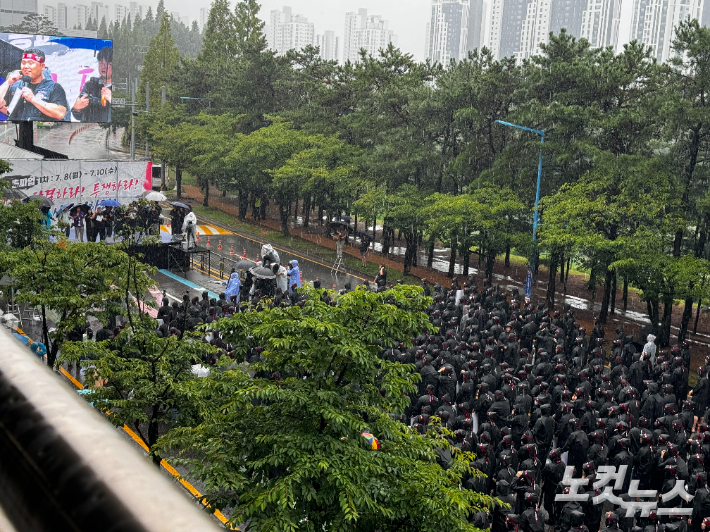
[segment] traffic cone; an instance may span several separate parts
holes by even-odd
[[[246,251],[246,250],[244,247],[243,254],[242,258],[245,259],[247,258]]]
[[[222,248],[221,240],[219,240],[219,243],[218,250],[221,250]]]
[[[233,244],[231,244],[230,254],[234,255],[232,254],[234,254]]]
[[[207,246],[211,246],[211,238],[209,235],[208,238]]]
[[[336,291],[336,285],[334,282],[332,286],[333,291]]]
[[[200,240],[199,232],[196,232],[196,237],[195,241],[197,242],[201,241]]]
[[[256,257],[256,261],[254,262],[259,262],[259,255],[257,252]]]
[[[303,273],[304,272],[300,271],[300,284],[303,285]]]

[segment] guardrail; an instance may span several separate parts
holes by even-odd
[[[6,330],[0,329],[0,499],[0,529],[21,531],[49,532],[110,530],[114,532],[206,531],[222,529],[199,506],[154,467],[97,412],[30,353]]]

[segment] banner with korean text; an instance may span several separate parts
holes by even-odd
[[[2,179],[10,182],[12,188],[20,190],[29,196],[45,197],[55,203],[55,208],[67,203],[95,205],[106,199],[114,199],[123,204],[129,203],[139,198],[144,191],[151,189],[152,162],[148,161],[139,162],[127,161],[37,160],[15,160],[9,161],[13,168],[7,173],[2,175]]]

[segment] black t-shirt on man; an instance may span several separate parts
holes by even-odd
[[[45,102],[59,105],[68,109],[68,105],[66,95],[62,86],[52,80],[44,79],[39,84],[25,84],[20,80],[9,87],[5,99],[8,106],[10,104],[14,95],[17,90],[21,91],[24,86],[29,87],[36,96]],[[60,119],[56,119],[46,115],[31,103],[21,98],[10,116],[7,120],[16,121],[64,121],[64,116]]]

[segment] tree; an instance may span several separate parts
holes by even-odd
[[[53,24],[50,19],[43,15],[36,13],[28,13],[20,23],[5,27],[0,31],[7,33],[13,33],[39,35],[63,35]]]
[[[673,47],[676,54],[668,66],[666,73],[665,94],[666,138],[670,143],[669,157],[677,179],[677,189],[680,195],[679,214],[686,221],[676,228],[673,250],[674,258],[686,253],[697,259],[706,258],[706,250],[710,228],[710,212],[708,208],[707,173],[704,163],[704,155],[710,147],[710,102],[708,98],[710,89],[710,29],[700,26],[697,20],[682,21],[676,29]],[[685,338],[692,313],[693,303],[699,299],[688,292],[680,326],[679,339]],[[690,292],[694,292],[692,283]]]
[[[180,60],[180,55],[175,45],[175,41],[172,36],[170,28],[170,19],[167,13],[163,13],[158,33],[150,41],[150,45],[144,57],[137,97],[139,105],[146,105],[146,83],[149,83],[150,93],[150,108],[159,108],[161,103],[161,86],[166,85],[170,91],[169,81]]]
[[[257,373],[253,379],[233,367],[191,384],[201,406],[201,423],[195,427],[173,429],[161,442],[161,448],[178,448],[184,453],[196,453],[200,459],[182,459],[193,477],[203,480],[208,501],[216,508],[232,507],[232,524],[249,522],[251,530],[394,530],[437,531],[444,529],[475,530],[468,520],[471,513],[494,501],[489,496],[460,488],[462,477],[478,473],[470,467],[471,453],[454,452],[451,467],[445,470],[437,462],[437,450],[451,447],[439,429],[424,435],[392,418],[403,411],[416,379],[411,367],[378,357],[383,347],[433,329],[423,311],[430,302],[417,287],[403,286],[377,294],[363,289],[340,296],[334,306],[320,301],[321,291],[310,292],[304,306],[242,313],[214,325],[244,355],[258,351],[260,360],[248,366]],[[375,451],[362,435],[366,431],[378,437],[381,448]]]
[[[5,272],[8,266],[9,252],[31,246],[35,240],[43,240],[48,236],[42,231],[41,220],[42,216],[38,201],[23,202],[15,200],[6,205],[0,207],[0,233],[6,235],[6,239],[0,242],[0,267]],[[1,194],[5,187],[1,187],[0,194]]]
[[[100,39],[108,39],[109,35],[108,33],[108,29],[106,19],[105,17],[102,17],[97,32],[97,37]]]
[[[576,183],[563,186],[559,192],[541,201],[544,222],[540,228],[541,244],[549,246],[572,247],[581,261],[591,269],[590,283],[594,286],[598,277],[603,275],[605,288],[599,319],[603,324],[606,320],[612,282],[616,263],[629,257],[640,246],[647,249],[656,249],[657,244],[664,242],[664,234],[673,234],[674,220],[666,214],[673,203],[673,193],[669,176],[660,159],[626,155],[618,156],[600,151],[592,163],[592,168]],[[670,319],[674,295],[667,286],[655,292],[655,298],[660,294]],[[655,313],[648,308],[653,327],[658,327],[658,299],[655,299]]]
[[[131,314],[131,309],[136,307],[132,295],[140,299],[153,282],[150,276],[152,269],[140,263],[117,246],[98,245],[94,243],[69,243],[61,241],[55,243],[35,240],[32,245],[9,254],[4,258],[9,275],[14,278],[18,301],[28,303],[39,310],[42,318],[42,340],[47,349],[47,362],[50,367],[54,365],[61,346],[67,339],[85,326],[87,316],[92,316],[105,323],[112,316]],[[49,331],[49,310],[55,314],[55,330]]]
[[[161,463],[160,454],[154,449],[161,427],[177,422],[175,409],[184,409],[183,417],[188,417],[192,402],[185,384],[194,378],[190,368],[195,361],[206,360],[215,351],[213,347],[200,341],[200,334],[186,333],[181,337],[171,335],[166,338],[157,336],[153,324],[138,317],[133,326],[125,329],[114,339],[96,343],[70,342],[63,346],[61,361],[76,362],[83,356],[87,382],[91,390],[88,400],[98,409],[107,414],[111,422],[117,426],[130,425],[151,451],[151,456],[155,466]],[[101,387],[94,387],[100,381]]]

